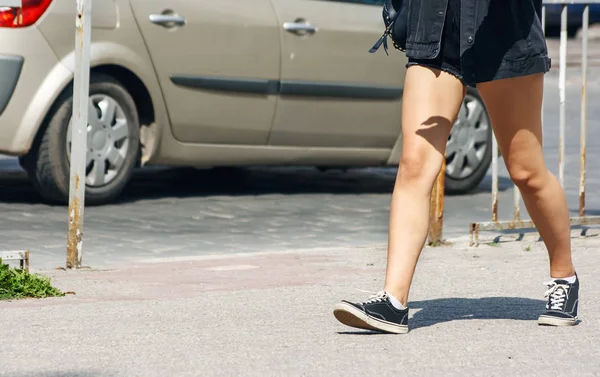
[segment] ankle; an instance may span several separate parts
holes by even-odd
[[[408,295],[408,293],[401,290],[396,290],[385,288],[384,289],[387,294],[395,298],[399,303],[405,307],[407,307]]]
[[[573,265],[569,267],[553,268],[551,266],[550,272],[550,276],[553,278],[557,279],[564,278],[568,278],[574,276],[576,273],[575,269]]]

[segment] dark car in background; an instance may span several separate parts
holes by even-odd
[[[546,23],[546,34],[549,36],[557,36],[560,34],[561,16],[562,4],[550,4],[545,5]],[[571,4],[567,6],[567,31],[570,36],[574,36],[583,24],[583,14],[585,6],[584,4]],[[590,25],[600,22],[600,4],[592,4],[589,11]]]

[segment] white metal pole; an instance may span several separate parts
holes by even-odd
[[[492,221],[497,223],[498,219],[498,146],[497,141],[494,135],[492,137]]]
[[[565,154],[564,150],[565,146],[566,105],[566,80],[567,48],[567,5],[563,3],[561,13],[561,25],[560,38],[559,59],[560,63],[559,70],[559,97],[560,101],[559,132],[559,179],[560,183],[564,188],[564,176]]]
[[[72,136],[70,159],[70,171],[69,214],[67,244],[67,253],[66,268],[80,268],[82,260],[83,230],[86,178],[87,152],[87,140],[89,96],[90,60],[91,28],[91,8],[92,0],[77,0],[76,30],[75,45],[75,64],[74,79],[72,124],[71,128]]]
[[[544,35],[545,38],[546,36],[546,7],[545,4],[542,8],[541,20],[542,24],[542,28]],[[542,123],[542,131],[544,127],[544,115],[543,117],[544,111],[543,112],[545,100],[545,96],[543,96],[542,101],[541,117]]]

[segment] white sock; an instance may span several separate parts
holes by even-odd
[[[401,304],[399,300],[398,300],[393,296],[390,293],[386,292],[388,294],[390,301],[395,308],[399,310],[404,310],[407,308]]]
[[[576,279],[576,277],[575,275],[567,278],[553,278],[551,279],[555,281],[558,280],[564,280],[571,284],[575,283]],[[390,297],[391,299],[391,296]]]

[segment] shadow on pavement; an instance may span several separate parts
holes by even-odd
[[[13,374],[12,377],[21,377],[19,376],[28,377],[96,377],[107,376],[107,374],[103,374],[95,372],[79,371],[71,371],[67,372],[32,372],[24,374]],[[112,375],[114,374],[109,374]]]
[[[34,204],[43,203],[41,196],[37,193],[28,178],[26,173],[22,171],[10,170],[12,171],[2,171],[0,174],[0,203],[15,203]]]
[[[410,304],[411,309],[422,309],[414,314],[411,324],[412,329],[427,327],[440,323],[461,320],[481,319],[486,320],[508,320],[535,321],[545,308],[545,301],[539,300],[516,297],[488,297],[475,299],[461,298],[449,298],[429,300],[414,302]]]
[[[418,310],[409,321],[409,329],[414,330],[435,325],[442,323],[460,320],[503,320],[536,321],[545,308],[545,302],[541,300],[515,297],[491,297],[474,299],[462,298],[449,298],[409,302],[410,310]],[[359,335],[381,334],[373,331],[345,331],[338,334]]]
[[[269,167],[257,168],[220,168],[203,170],[191,168],[168,168],[152,167],[137,170],[128,186],[117,200],[117,203],[128,203],[140,201],[173,197],[180,198],[225,195],[231,196],[277,194],[392,194],[396,173],[396,168],[376,168],[320,171],[314,168],[302,168],[298,167],[282,168]],[[0,203],[21,203],[34,204],[43,202],[24,172],[20,170],[0,171]],[[472,193],[491,192],[491,177],[486,177],[480,186]],[[499,190],[503,191],[513,186],[508,178],[499,177]]]
[[[180,168],[145,173],[138,175],[124,192],[120,200],[128,202],[143,199],[169,197],[184,197],[226,195],[230,196],[276,194],[358,194],[363,193],[370,194],[386,194],[392,192],[395,178],[395,169],[360,169],[347,171],[333,170],[322,172],[312,168],[220,168],[205,170],[189,168]]]
[[[335,170],[323,172],[313,168],[220,168],[203,170],[191,168],[152,168],[138,169],[131,181],[117,200],[117,203],[128,203],[151,199],[198,197],[224,195],[231,196],[275,194],[387,194],[392,193],[395,177],[395,169],[360,169],[347,171]],[[24,172],[20,171],[0,172],[0,202],[9,203],[24,203],[31,204],[43,202]]]

